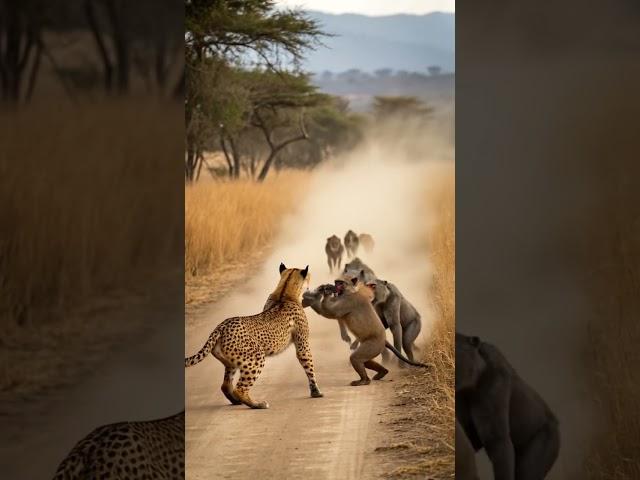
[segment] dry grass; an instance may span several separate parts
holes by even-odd
[[[264,249],[272,240],[279,230],[283,216],[293,212],[300,201],[300,194],[310,174],[297,171],[284,171],[267,179],[264,183],[257,183],[248,179],[242,179],[235,181],[221,181],[205,180],[186,188],[185,195],[185,271],[188,278],[206,274],[229,262],[241,261]]]
[[[640,383],[637,378],[640,367],[640,353],[638,345],[640,338],[640,222],[639,191],[625,178],[637,178],[638,170],[637,164],[616,173],[603,174],[601,180],[610,182],[605,188],[606,193],[600,204],[601,210],[594,215],[594,229],[588,260],[590,296],[595,302],[595,315],[589,326],[590,368],[594,375],[592,381],[595,391],[602,429],[594,441],[587,463],[587,479],[619,480],[640,478],[640,414],[637,406],[640,395]]]
[[[61,382],[74,355],[73,346],[78,344],[95,345],[121,328],[130,330],[133,326],[92,325],[89,318],[79,319],[81,309],[95,309],[96,298],[102,299],[100,308],[117,302],[118,294],[130,291],[180,263],[182,245],[181,216],[182,188],[175,178],[181,178],[182,118],[180,106],[175,104],[160,105],[142,100],[136,103],[113,101],[73,107],[54,104],[35,106],[0,116],[0,223],[2,230],[0,247],[0,393],[12,390],[34,392],[47,385]]]
[[[425,246],[429,251],[434,268],[434,276],[431,290],[425,293],[432,299],[436,317],[430,336],[424,348],[424,361],[433,365],[433,369],[427,372],[413,371],[400,379],[396,387],[396,403],[391,406],[387,423],[391,432],[398,432],[395,437],[402,442],[380,447],[378,453],[393,455],[395,465],[402,465],[386,475],[391,478],[407,479],[412,478],[449,479],[455,477],[455,451],[454,442],[455,422],[455,393],[454,389],[455,367],[454,335],[455,331],[455,183],[453,168],[441,177],[437,188],[429,191],[425,200],[426,210],[437,212],[435,223],[425,230]],[[413,428],[405,428],[408,423]],[[393,439],[394,433],[387,437]]]

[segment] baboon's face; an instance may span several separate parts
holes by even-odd
[[[338,279],[334,281],[336,295],[339,296],[343,295],[346,292],[356,292],[357,278],[353,278],[351,279]]]
[[[345,243],[351,244],[356,242],[358,241],[358,237],[357,236],[353,231],[349,230],[345,236]]]
[[[476,337],[472,337],[457,333],[456,334],[455,392],[459,392],[474,388],[477,384],[486,364],[479,352],[480,340]]]
[[[388,282],[384,280],[377,279],[372,282],[368,282],[366,285],[373,291],[375,296],[373,301],[381,303],[386,302],[390,294],[390,291],[388,287]]]
[[[332,251],[336,251],[340,248],[341,244],[340,240],[337,236],[333,235],[327,239],[327,244],[328,242],[329,247]]]

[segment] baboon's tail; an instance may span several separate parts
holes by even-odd
[[[416,366],[426,368],[431,368],[431,365],[426,364],[422,363],[414,362],[410,360],[403,356],[401,352],[399,351],[392,345],[387,341],[385,341],[385,345],[387,349],[391,350],[398,358],[407,363],[413,366]]]
[[[223,326],[217,326],[210,335],[207,341],[204,345],[195,355],[185,358],[185,367],[189,367],[197,364],[203,360],[206,356],[210,354],[221,335],[223,330]]]

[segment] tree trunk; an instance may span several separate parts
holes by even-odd
[[[106,3],[108,17],[111,25],[113,40],[115,48],[117,67],[116,77],[118,93],[123,94],[127,92],[129,88],[130,68],[130,47],[125,15],[123,15],[122,8],[118,8],[118,6],[122,7],[123,3],[116,4],[116,0],[108,0]]]
[[[220,144],[226,160],[228,166],[229,178],[232,178],[234,169],[233,168],[232,160],[227,149],[224,137],[224,135],[220,135]]]
[[[234,141],[233,137],[229,137],[229,141],[231,148],[234,165],[233,168],[233,178],[237,179],[240,177],[241,163],[241,157],[236,147],[235,141]]]
[[[113,83],[113,64],[110,57],[102,34],[97,20],[94,0],[85,0],[84,4],[86,17],[95,42],[103,65],[104,85],[105,89],[108,93],[112,91]]]
[[[192,183],[194,180],[197,159],[195,146],[190,142],[187,146],[187,155],[185,161],[185,179],[187,183]]]

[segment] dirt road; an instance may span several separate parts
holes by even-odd
[[[270,358],[252,393],[254,398],[269,400],[270,410],[252,410],[244,406],[232,406],[225,399],[219,389],[224,370],[219,362],[212,358],[186,371],[187,392],[186,441],[188,479],[300,478],[313,479],[349,479],[374,478],[363,476],[365,460],[377,445],[375,427],[378,420],[377,414],[390,396],[393,378],[398,376],[397,367],[383,380],[364,387],[352,387],[348,383],[357,377],[348,362],[349,347],[340,339],[337,323],[310,312],[308,316],[311,330],[313,355],[320,387],[325,396],[318,399],[310,398],[305,375],[296,358],[293,346],[279,356]],[[188,333],[187,349],[192,352],[199,348],[215,322],[199,322],[199,326]]]
[[[255,411],[243,406],[231,406],[219,390],[223,375],[222,365],[212,357],[186,370],[186,456],[187,478],[191,480],[222,479],[359,479],[378,478],[380,473],[373,452],[384,432],[378,421],[393,394],[393,382],[402,374],[393,359],[387,378],[368,386],[353,387],[348,384],[357,376],[348,362],[349,346],[340,339],[337,321],[323,318],[308,310],[312,349],[319,385],[325,396],[319,399],[310,399],[305,375],[297,361],[293,347],[276,357],[270,357],[252,392],[253,399],[269,401],[271,409]],[[425,297],[432,274],[420,234],[431,214],[423,209],[425,185],[442,166],[419,163],[400,165],[397,156],[373,147],[348,164],[316,173],[307,191],[301,193],[301,205],[298,214],[284,220],[281,233],[269,257],[258,271],[248,271],[244,282],[209,310],[187,319],[185,354],[191,355],[201,347],[214,327],[226,317],[258,313],[279,279],[278,268],[280,261],[291,267],[310,266],[312,288],[335,277],[329,275],[324,248],[327,237],[334,233],[342,237],[348,229],[372,234],[377,244],[371,255],[359,254],[374,270],[379,277],[393,281],[423,314],[424,330],[428,330],[431,320],[429,300]],[[366,178],[360,174],[366,169]]]

